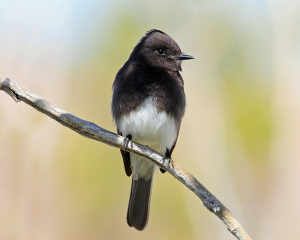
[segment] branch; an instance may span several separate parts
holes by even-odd
[[[165,159],[165,157],[159,153],[145,146],[129,140],[121,136],[102,128],[91,122],[79,118],[63,110],[56,107],[39,97],[26,91],[20,87],[13,81],[6,79],[2,81],[0,79],[0,90],[2,90],[8,94],[17,102],[22,101],[29,105],[65,126],[84,136],[107,144],[119,148],[129,151],[148,158],[160,167],[166,170],[174,177],[182,183],[199,197],[203,203],[205,207],[223,221],[230,233],[240,240],[252,240],[246,232],[236,218],[234,218],[231,212],[191,174],[181,169],[177,166],[169,159]]]

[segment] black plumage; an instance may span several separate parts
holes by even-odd
[[[180,73],[182,60],[191,59],[194,57],[182,53],[178,45],[172,38],[162,31],[154,29],[146,33],[145,35],[134,48],[129,58],[117,74],[113,86],[113,93],[111,109],[113,117],[117,127],[118,133],[133,140],[137,138],[135,134],[142,136],[141,143],[150,141],[153,136],[141,127],[150,128],[154,126],[157,119],[157,125],[161,124],[165,126],[158,129],[157,137],[155,145],[159,145],[162,152],[167,158],[170,158],[178,137],[181,122],[185,109],[185,97],[183,80]],[[132,184],[127,216],[128,225],[140,230],[144,229],[146,225],[148,217],[152,180],[155,167],[149,160],[125,151],[121,150],[122,157],[124,162],[125,171],[127,176],[132,176]],[[171,128],[170,132],[164,132],[167,127]],[[139,121],[145,121],[142,125]],[[138,114],[132,116],[131,113]],[[146,116],[141,116],[142,112]],[[142,105],[145,109],[141,109]]]

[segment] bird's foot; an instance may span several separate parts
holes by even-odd
[[[168,157],[164,157],[163,162],[163,166],[169,169],[171,168],[172,170],[174,167],[173,161],[172,159]],[[163,173],[167,171],[164,169],[160,168],[160,171]]]
[[[132,136],[131,135],[127,135],[124,139],[122,146],[123,150],[125,150],[125,152],[128,147],[129,142],[132,140]]]
[[[164,160],[164,163],[167,161],[168,161],[167,164],[168,167],[170,167],[174,168],[173,161],[171,158],[171,153],[169,149],[167,147],[165,155],[163,162]],[[160,168],[161,173],[165,173],[167,171],[162,168]],[[162,164],[164,165],[166,164]]]

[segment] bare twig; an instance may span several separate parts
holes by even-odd
[[[184,171],[174,164],[169,164],[171,163],[170,159],[165,159],[163,155],[145,146],[132,141],[128,141],[123,137],[100,127],[93,123],[79,118],[65,111],[54,106],[43,99],[26,91],[18,86],[16,83],[8,79],[0,81],[0,90],[2,90],[9,94],[15,101],[22,101],[57,121],[63,125],[75,131],[84,136],[110,145],[119,148],[135,153],[148,158],[160,167],[167,171],[199,197],[207,209],[213,213],[223,221],[227,228],[237,239],[244,240],[252,240],[238,221],[233,216],[231,212],[192,175],[185,171]]]

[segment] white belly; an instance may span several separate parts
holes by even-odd
[[[121,119],[117,122],[117,126],[124,136],[131,134],[134,140],[151,147],[158,151],[165,151],[166,147],[170,149],[173,145],[175,141],[177,136],[177,132],[176,123],[173,117],[172,117],[165,112],[158,112],[153,99],[149,97],[141,105],[137,110],[126,115],[120,118]]]
[[[147,98],[136,111],[130,113],[120,118],[117,124],[118,129],[122,132],[123,136],[132,135],[133,140],[134,140],[164,154],[165,154],[167,148],[170,150],[175,142],[177,137],[177,132],[176,123],[173,117],[172,117],[165,112],[158,112],[153,99],[151,98]],[[131,166],[133,170],[133,177],[137,178],[141,176],[148,178],[152,177],[153,172],[155,167],[151,161],[147,159],[131,153]]]

